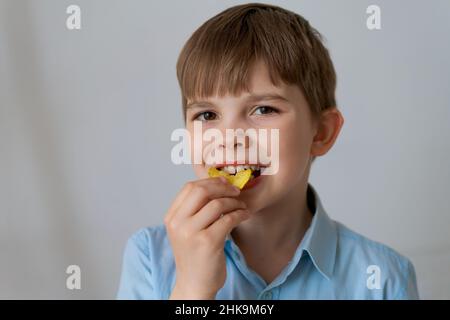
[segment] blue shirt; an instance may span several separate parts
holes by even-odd
[[[312,203],[313,219],[293,257],[278,276],[269,284],[246,264],[244,256],[229,234],[224,246],[226,260],[227,276],[225,284],[217,293],[216,299],[403,299],[419,299],[414,268],[411,262],[406,258],[387,246],[369,239],[351,230],[342,224],[329,218],[315,189],[308,183],[308,203]],[[168,299],[175,284],[176,266],[164,224],[138,230],[128,241],[124,252],[122,273],[117,298],[122,299]]]

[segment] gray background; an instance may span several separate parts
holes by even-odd
[[[50,1],[0,0],[0,298],[114,298],[117,290],[123,249],[127,238],[139,228],[161,223],[166,210],[181,185],[194,176],[190,167],[173,165],[170,160],[172,130],[183,126],[175,65],[180,49],[193,31],[204,21],[227,7],[245,1]],[[415,265],[422,298],[450,298],[450,196],[449,105],[450,1],[312,1],[267,1],[300,13],[326,37],[338,75],[338,103],[346,121],[335,147],[313,165],[311,181],[318,190],[331,217],[376,240],[384,242],[410,258]],[[66,6],[77,3],[82,9],[82,30],[66,30]],[[66,266],[78,264],[82,271],[82,289],[71,291],[65,288]],[[382,31],[369,31],[366,27],[366,7],[374,3],[381,7]]]

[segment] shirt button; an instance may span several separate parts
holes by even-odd
[[[272,292],[270,291],[267,292],[263,295],[264,299],[271,300],[273,295],[272,296]]]

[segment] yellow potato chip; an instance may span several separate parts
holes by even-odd
[[[234,175],[230,175],[230,174],[224,171],[219,170],[213,167],[210,167],[208,171],[208,175],[211,177],[218,177],[222,176],[226,178],[229,182],[240,189],[242,189],[245,185],[250,179],[251,178],[252,170],[250,169],[243,170]]]

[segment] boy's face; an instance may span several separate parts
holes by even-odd
[[[211,97],[196,104],[190,105],[193,101],[188,101],[188,106],[186,112],[186,126],[192,137],[194,137],[194,121],[202,121],[202,131],[212,128],[220,130],[224,138],[223,144],[219,146],[224,154],[228,148],[236,148],[235,141],[226,141],[225,129],[241,129],[246,130],[250,128],[259,129],[268,129],[268,140],[270,146],[270,129],[279,129],[279,151],[278,158],[279,166],[276,174],[260,176],[258,183],[254,183],[252,187],[243,189],[239,197],[241,200],[245,201],[250,211],[255,212],[269,207],[287,199],[288,194],[301,184],[306,183],[309,171],[311,152],[311,147],[316,130],[311,111],[301,91],[297,86],[284,84],[277,87],[271,83],[268,71],[264,63],[256,63],[250,75],[250,93],[246,92],[238,96]],[[205,164],[207,156],[205,156],[202,164],[194,164],[194,170],[199,179],[208,177],[207,171],[210,166],[219,167],[225,163],[225,157],[220,164]],[[267,98],[255,100],[250,99],[255,95],[278,95],[284,98]],[[211,150],[201,150],[208,155]],[[207,148],[204,141],[202,148]],[[270,154],[271,147],[266,147]],[[245,163],[250,163],[247,157]],[[196,152],[191,148],[191,153]],[[251,181],[247,184],[251,185]]]

